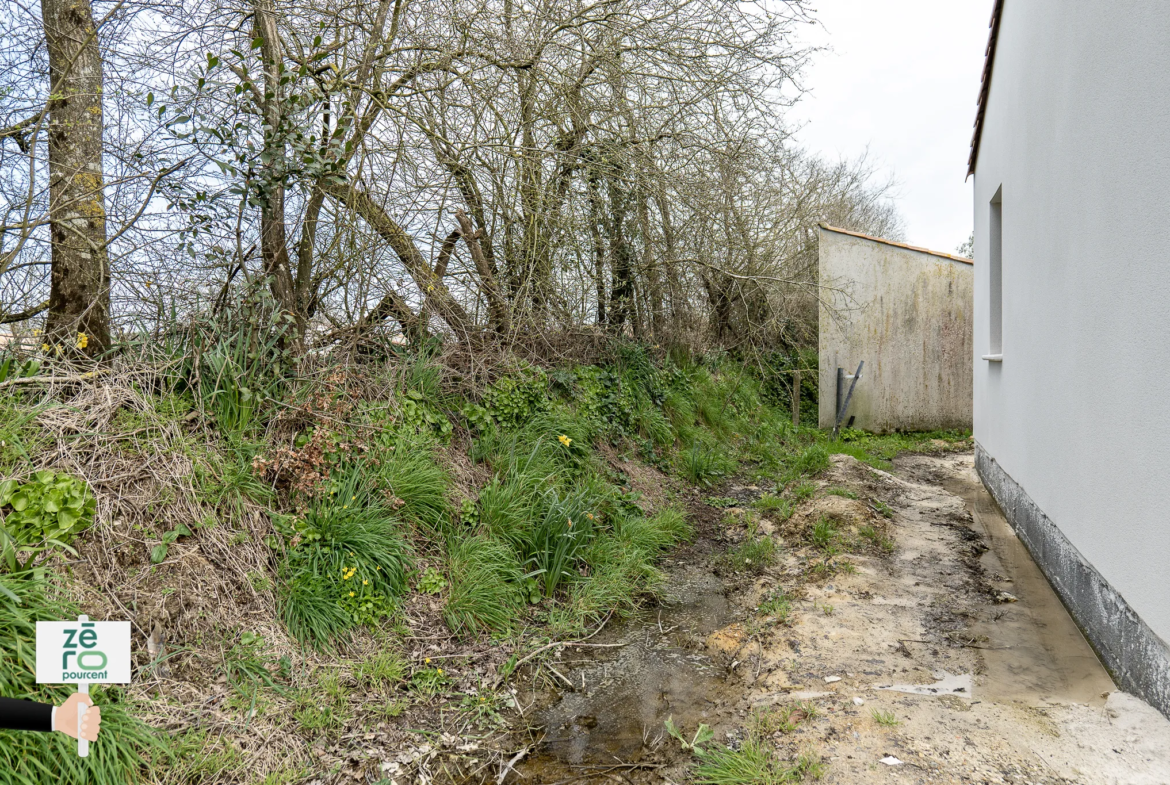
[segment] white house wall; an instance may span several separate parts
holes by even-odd
[[[875,432],[906,430],[963,429],[971,428],[972,265],[941,256],[822,228],[819,232],[819,265],[822,290],[819,323],[819,426],[832,428],[836,410],[836,368],[843,367],[851,375],[862,360],[866,364],[849,405],[848,415],[856,416],[854,427]]]
[[[1170,2],[1151,0],[1119,4],[1105,0],[1005,0],[975,174],[975,298],[974,429],[981,473],[1024,539],[1108,665],[1123,682],[1170,712],[1170,658],[1170,459]],[[1002,186],[1002,363],[989,362],[990,309],[989,288],[990,202]]]

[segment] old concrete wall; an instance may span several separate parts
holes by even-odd
[[[875,432],[971,428],[973,265],[944,254],[936,254],[821,227],[819,234],[820,279],[822,288],[819,334],[820,380],[819,419],[821,428],[833,427],[836,402],[836,368],[841,365],[851,375],[861,360],[866,364],[846,414],[856,416],[854,427]]]
[[[1170,516],[1167,512],[1170,356],[1170,96],[1170,3],[1147,0],[1120,5],[1106,0],[1027,0],[1005,2],[974,180],[974,208],[976,256],[974,434],[982,450],[1018,484],[1055,528],[1110,587],[1113,599],[1078,593],[1068,609],[1095,642],[1112,649],[1108,657],[1130,663],[1125,672],[1138,673],[1140,663],[1159,679],[1170,674],[1165,644],[1170,638]],[[992,201],[1000,193],[1002,252],[1002,362],[990,361],[991,285],[989,277]],[[1113,633],[1116,627],[1101,620],[1137,614],[1153,639]],[[1055,583],[1066,562],[1043,547],[1032,552]],[[1143,681],[1118,674],[1128,689],[1140,690]],[[1170,717],[1169,691],[1159,707]]]

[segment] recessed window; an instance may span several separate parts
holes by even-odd
[[[1002,355],[1003,320],[1002,279],[1002,186],[992,199],[990,205],[989,240],[989,355]]]

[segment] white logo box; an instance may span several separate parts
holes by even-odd
[[[70,684],[129,683],[131,679],[130,621],[93,622],[85,620],[36,623],[36,682],[48,684]]]

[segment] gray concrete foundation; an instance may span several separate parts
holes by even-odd
[[[1028,495],[977,442],[975,452],[976,469],[983,483],[999,505],[1007,519],[1119,686],[1148,702],[1170,718],[1170,647],[1133,610],[1124,599],[1084,557]]]

